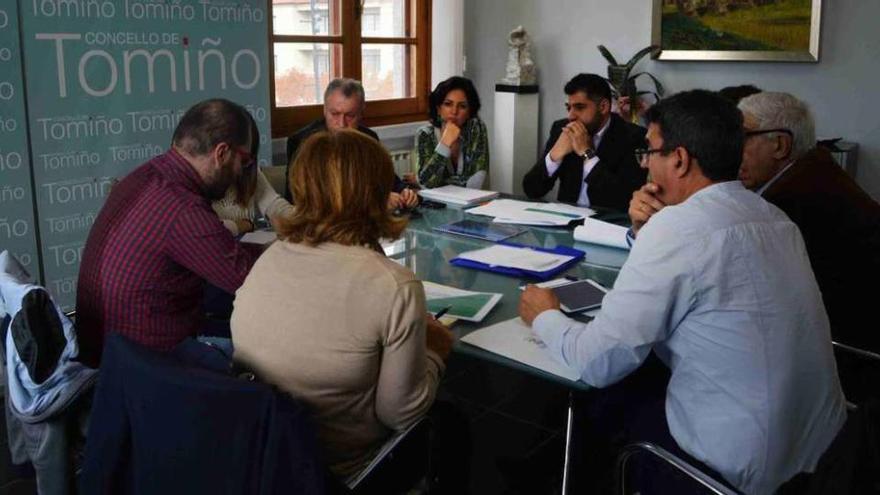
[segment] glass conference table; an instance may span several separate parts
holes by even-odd
[[[458,352],[534,375],[569,388],[569,400],[563,470],[563,493],[567,493],[569,454],[573,416],[573,392],[589,390],[590,386],[581,381],[574,382],[474,346],[458,341],[470,332],[517,316],[520,291],[519,287],[533,281],[479,270],[454,266],[448,262],[462,252],[490,246],[492,242],[434,231],[434,227],[463,219],[490,222],[491,218],[468,214],[466,209],[449,207],[442,209],[420,208],[421,217],[411,219],[405,232],[399,240],[385,246],[386,253],[390,258],[407,265],[420,279],[467,290],[502,293],[503,297],[481,323],[475,323],[459,320],[451,327],[456,339],[452,352]],[[584,259],[563,274],[580,278],[590,278],[607,287],[612,287],[620,268],[626,259],[629,251],[574,241],[572,228],[528,226],[527,231],[507,240],[514,243],[549,248],[566,245],[586,252]],[[619,222],[625,218],[618,214],[607,212],[598,214],[596,218]]]

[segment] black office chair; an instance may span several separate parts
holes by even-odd
[[[81,493],[109,494],[142,493],[255,493],[267,495],[278,493],[316,494],[331,493],[362,493],[360,486],[368,482],[372,471],[395,451],[400,441],[379,453],[381,458],[370,464],[363,475],[347,484],[327,475],[319,459],[309,412],[304,404],[254,379],[252,374],[234,367],[228,354],[219,346],[189,340],[168,354],[147,349],[117,334],[109,334],[105,340],[101,377],[97,387],[87,441],[84,465],[79,481]]]
[[[851,407],[870,398],[880,399],[880,388],[876,385],[880,379],[880,354],[843,343],[832,341],[834,349],[840,380]]]
[[[630,468],[638,459],[645,458],[641,466],[651,462],[657,463],[661,468],[683,480],[677,483],[678,486],[686,485],[689,489],[687,493],[715,495],[740,495],[737,491],[731,489],[679,457],[652,443],[646,442],[640,442],[626,446],[618,457],[616,474],[617,494],[626,495],[637,493],[647,494],[654,493],[668,493],[662,485],[658,486],[656,479],[652,479],[652,486],[639,486],[638,480],[631,480]]]

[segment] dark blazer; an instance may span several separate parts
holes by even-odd
[[[321,118],[312,122],[298,131],[287,139],[287,162],[285,176],[285,184],[284,197],[290,202],[292,202],[289,184],[290,166],[293,159],[296,155],[299,147],[303,141],[313,134],[318,132],[327,130],[325,119]],[[361,125],[359,125],[357,130],[379,142],[379,138],[377,134],[369,128]],[[397,187],[399,179],[395,175],[395,192],[398,192]]]
[[[829,318],[833,337],[844,343],[880,352],[880,330],[876,324],[875,306],[878,302],[875,288],[880,280],[880,205],[866,193],[836,164],[828,151],[818,147],[800,158],[762,194],[764,198],[784,211],[799,228],[804,238],[810,261],[818,283]]]
[[[186,350],[187,355],[154,351],[138,345],[116,333],[107,336],[98,384],[93,400],[88,435],[79,486],[79,493],[98,494],[182,493],[324,494],[324,476],[310,411],[302,403],[264,383],[237,378],[228,371],[231,361],[226,357],[226,372],[217,371],[206,359]]]
[[[644,147],[646,129],[626,122],[616,114],[612,114],[610,124],[596,152],[599,162],[585,179],[588,184],[588,195],[591,205],[612,208],[626,212],[633,192],[646,183],[647,171],[641,168],[634,155],[634,149]],[[522,186],[527,196],[531,198],[540,198],[552,189],[557,178],[561,181],[557,198],[559,202],[576,203],[580,193],[583,170],[583,159],[574,153],[566,155],[556,173],[551,177],[546,171],[545,158],[557,140],[568,120],[562,119],[554,122],[543,153],[538,161],[523,178]]]

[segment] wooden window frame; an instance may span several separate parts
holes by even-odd
[[[427,120],[431,75],[431,0],[407,0],[406,5],[405,37],[361,37],[361,18],[362,0],[339,0],[341,35],[290,35],[274,34],[271,14],[269,20],[270,99],[273,138],[288,137],[308,123],[323,116],[323,103],[288,107],[276,107],[274,48],[275,43],[318,43],[341,44],[341,56],[332,63],[341,65],[341,76],[362,80],[362,46],[369,44],[392,44],[416,47],[415,84],[413,97],[367,101],[362,124],[369,126],[376,126]],[[407,63],[405,80],[410,81],[411,64]],[[416,32],[414,37],[412,32],[413,26]],[[270,9],[274,7],[269,0]]]

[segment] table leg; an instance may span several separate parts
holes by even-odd
[[[568,394],[568,400],[567,417],[565,435],[564,460],[562,478],[562,495],[567,495],[569,487],[569,476],[571,452],[572,429],[574,414],[574,392],[570,390]]]

